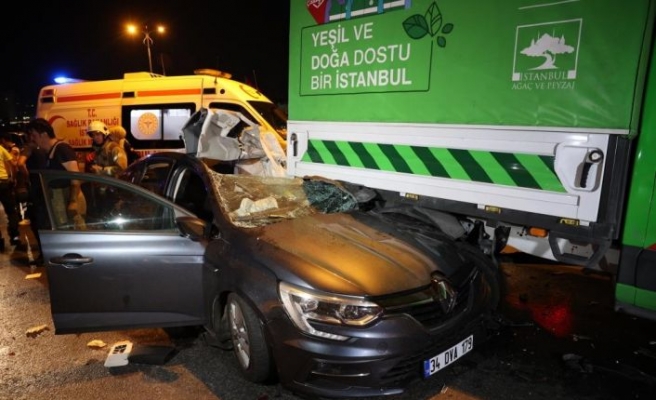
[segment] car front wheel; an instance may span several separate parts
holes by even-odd
[[[272,360],[265,340],[260,321],[255,313],[252,309],[241,297],[234,293],[229,296],[227,305],[228,319],[234,352],[238,361],[242,374],[250,381],[259,383],[267,381],[271,376],[271,370]]]

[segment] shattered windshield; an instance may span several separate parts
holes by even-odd
[[[218,199],[223,212],[234,225],[245,227],[256,227],[270,224],[286,219],[291,219],[314,213],[332,213],[349,211],[357,208],[357,199],[336,182],[320,178],[306,178],[270,177],[250,175],[226,175],[210,171],[213,184],[213,189]]]

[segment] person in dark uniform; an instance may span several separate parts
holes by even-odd
[[[15,191],[17,202],[24,207],[24,218],[29,224],[35,239],[40,248],[38,232],[34,212],[34,202],[31,183],[29,173],[34,170],[45,169],[47,165],[47,153],[34,142],[28,135],[27,141],[23,146],[18,157],[16,187]]]

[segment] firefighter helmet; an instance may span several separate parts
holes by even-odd
[[[107,126],[101,121],[95,120],[90,123],[87,128],[87,135],[91,137],[93,137],[93,132],[98,132],[102,133],[106,138],[109,133],[109,130]]]

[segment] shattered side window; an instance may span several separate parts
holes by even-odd
[[[291,219],[314,213],[331,213],[348,211],[357,208],[357,202],[353,195],[331,181],[323,179],[309,179],[245,175],[224,175],[210,171],[213,187],[223,212],[234,225],[245,227],[255,227],[267,225],[285,219]]]

